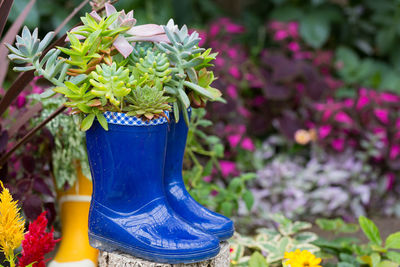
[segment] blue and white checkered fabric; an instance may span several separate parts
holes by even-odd
[[[105,118],[106,118],[108,123],[115,124],[123,125],[136,126],[147,126],[163,124],[168,122],[166,118],[164,117],[159,117],[159,118],[148,121],[144,121],[141,119],[134,116],[128,116],[124,113],[106,111],[104,114]],[[169,119],[169,113],[168,111],[165,112],[167,115]]]

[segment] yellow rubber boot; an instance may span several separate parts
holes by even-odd
[[[58,192],[58,201],[60,206],[61,216],[61,225],[62,237],[58,251],[54,259],[49,263],[48,267],[93,267],[97,266],[98,251],[89,245],[88,234],[88,218],[92,189],[92,182],[84,176],[79,168],[77,171],[78,174],[77,181],[69,190],[62,192]]]

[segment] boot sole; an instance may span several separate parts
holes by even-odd
[[[128,247],[122,245],[112,240],[96,235],[92,233],[89,233],[89,242],[91,246],[102,251],[110,252],[111,253],[116,252],[120,252],[128,254],[138,258],[147,260],[153,262],[173,264],[182,263],[191,263],[203,261],[208,260],[215,257],[220,252],[220,247],[213,249],[199,252],[195,253],[175,254],[164,254],[153,252],[146,251],[138,248]]]

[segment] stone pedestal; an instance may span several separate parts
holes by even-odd
[[[126,254],[115,252],[108,252],[100,251],[98,267],[230,267],[230,254],[229,243],[222,241],[220,253],[216,257],[209,260],[204,261],[195,263],[187,264],[169,264],[150,262],[142,259],[136,258]]]

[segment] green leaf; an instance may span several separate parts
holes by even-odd
[[[108,124],[106,118],[102,115],[104,114],[96,114],[96,117],[102,127],[107,131],[108,131]]]
[[[82,120],[81,126],[81,130],[83,131],[86,131],[91,127],[93,123],[95,118],[95,114],[92,113],[88,115]]]
[[[386,55],[393,47],[395,43],[396,39],[396,33],[395,29],[391,28],[382,28],[377,32],[376,37],[376,43],[380,55]]]
[[[248,210],[250,211],[254,203],[254,197],[251,191],[250,190],[246,190],[242,197],[245,203]]]
[[[303,16],[300,22],[300,34],[307,43],[314,48],[320,48],[325,43],[329,36],[330,32],[330,27],[329,23],[325,17],[320,15],[316,12]]]
[[[201,95],[211,99],[215,99],[214,98],[213,94],[204,88],[196,84],[192,83],[188,81],[186,81],[185,80],[184,85],[192,89]]]
[[[377,267],[398,267],[399,265],[398,263],[390,261],[384,260],[386,261],[383,261],[378,264],[377,263]]]
[[[380,264],[381,258],[381,257],[379,253],[372,253],[371,256],[372,267],[374,267],[378,266],[379,262]]]
[[[400,263],[400,253],[398,252],[390,251],[386,253],[387,258],[394,262],[398,263],[399,265]]]
[[[360,216],[359,219],[359,223],[363,231],[366,236],[370,241],[372,243],[376,245],[380,246],[382,245],[382,241],[379,230],[378,229],[376,225],[372,221],[367,218],[363,216]]]
[[[358,266],[347,262],[339,262],[337,266],[338,267],[355,267]]]
[[[388,249],[400,249],[400,232],[397,232],[388,236],[385,242],[385,248]]]
[[[227,201],[223,202],[221,206],[221,210],[223,214],[229,217],[231,216],[233,212],[234,204],[230,201]]]
[[[267,267],[268,265],[265,258],[258,252],[257,251],[253,253],[249,261],[248,266],[251,267]]]

